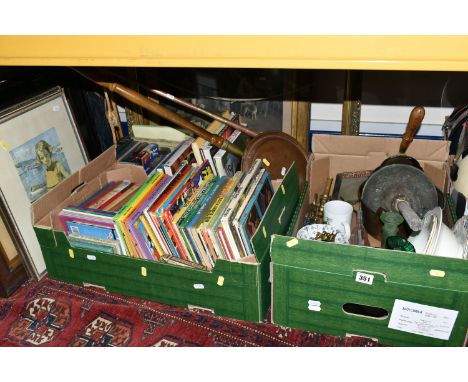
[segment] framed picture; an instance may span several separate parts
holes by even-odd
[[[39,279],[45,274],[46,270],[40,247],[33,229],[31,214],[31,204],[74,172],[84,167],[88,160],[74,121],[73,117],[62,88],[56,87],[35,97],[0,112],[0,162],[2,170],[0,178],[0,202],[4,213],[10,220],[19,241],[24,249],[23,257],[26,267],[31,275]]]

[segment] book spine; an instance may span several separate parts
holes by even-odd
[[[229,174],[227,173],[235,172],[236,170],[235,168],[230,170],[226,171],[226,164],[227,154],[226,150],[222,149],[219,149],[215,154],[213,158],[214,164],[216,167],[216,171],[217,169],[218,176],[233,176]],[[241,132],[237,130],[232,132],[232,133],[228,139],[229,142],[234,143],[241,133]]]
[[[100,197],[111,190],[118,185],[115,181],[110,181],[112,182],[107,183],[103,188],[93,194],[78,205],[79,208],[84,208],[90,204],[96,201]]]
[[[163,168],[165,173],[169,175],[173,176],[183,160],[187,158],[192,151],[191,147],[192,141],[193,143],[193,138],[189,138],[181,144],[179,148],[174,151],[164,164]]]
[[[103,206],[109,203],[124,190],[131,185],[131,181],[120,181],[122,182],[118,182],[117,186],[115,187],[97,200],[93,203],[90,204],[86,206],[86,208],[97,209],[104,209],[104,207]]]

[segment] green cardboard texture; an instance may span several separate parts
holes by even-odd
[[[389,250],[297,239],[290,237],[273,235],[271,245],[271,252],[273,275],[272,298],[272,311],[273,321],[280,325],[342,336],[357,335],[374,338],[384,344],[398,346],[463,346],[468,332],[468,261]]]
[[[64,232],[45,225],[47,221],[54,222],[53,215],[41,218],[41,225],[36,225],[35,229],[46,264],[49,277],[70,283],[84,285],[90,284],[103,287],[109,291],[156,301],[171,305],[209,310],[217,314],[250,321],[259,322],[263,320],[271,302],[269,242],[271,233],[285,234],[294,212],[299,194],[299,181],[296,167],[292,166],[286,174],[278,191],[274,195],[258,230],[252,241],[255,255],[242,262],[234,262],[218,259],[212,271],[200,270],[164,263],[90,250],[85,250],[71,247]],[[283,213],[278,217],[278,211]]]

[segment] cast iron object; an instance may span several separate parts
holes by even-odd
[[[282,132],[262,132],[250,141],[244,151],[241,167],[243,171],[247,171],[252,165],[254,161],[258,158],[262,160],[264,168],[270,172],[271,179],[282,179],[290,166],[295,162],[299,177],[300,188],[306,180],[306,172],[308,155],[306,151],[294,138],[287,134]]]
[[[380,167],[385,166],[391,164],[404,164],[409,165],[422,169],[418,161],[412,157],[405,155],[406,151],[413,140],[415,136],[421,125],[423,119],[425,115],[425,109],[421,106],[415,106],[411,112],[405,133],[404,134],[401,141],[398,155],[392,156],[383,161]]]
[[[438,206],[438,199],[437,190],[431,180],[423,171],[416,167],[405,164],[397,164],[399,163],[382,166],[375,170],[369,177],[363,186],[361,194],[361,201],[363,213],[363,223],[368,233],[376,238],[381,238],[381,233],[382,225],[380,219],[380,214],[384,211],[394,211],[399,212],[397,202],[401,200],[408,202],[412,210],[422,219],[426,212]]]

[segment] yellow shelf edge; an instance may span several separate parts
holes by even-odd
[[[0,36],[0,65],[7,66],[111,66],[249,68],[336,69],[463,71],[468,71],[468,36],[191,36],[114,36]]]

